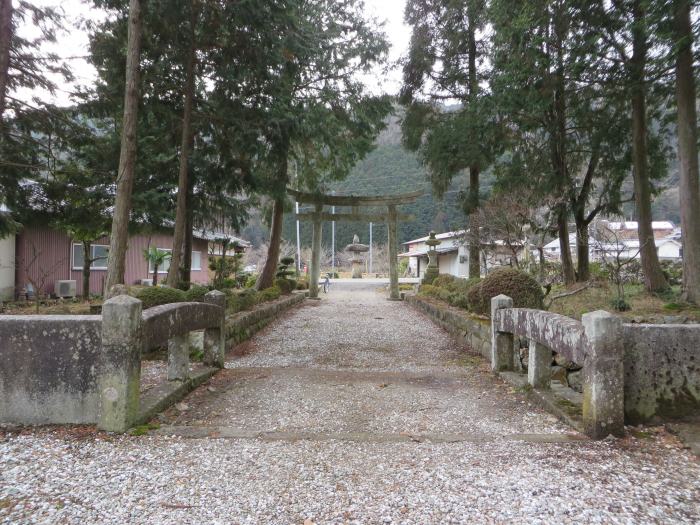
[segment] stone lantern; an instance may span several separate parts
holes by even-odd
[[[429,261],[422,282],[424,284],[431,284],[439,274],[438,263],[438,258],[436,248],[442,242],[436,238],[436,235],[434,231],[430,231],[428,239],[424,242],[428,247],[428,255]]]
[[[364,261],[361,255],[369,250],[369,246],[364,244],[360,244],[359,237],[355,234],[353,239],[353,243],[346,246],[345,251],[350,252],[352,255],[351,264],[352,262],[352,278],[362,278],[362,266]]]

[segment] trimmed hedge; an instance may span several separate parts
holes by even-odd
[[[164,304],[182,302],[186,300],[186,293],[180,289],[165,287],[147,287],[138,291],[135,297],[143,302],[143,309],[145,309]]]
[[[467,295],[470,289],[475,285],[479,283],[480,279],[476,278],[468,279],[460,278],[447,274],[442,274],[435,278],[431,285],[422,285],[419,292],[420,295],[429,296],[434,297],[447,302],[453,306],[464,309],[468,309],[468,302]]]
[[[204,296],[210,291],[207,287],[199,285],[192,285],[185,293],[185,301],[190,302],[204,302]]]
[[[544,295],[540,283],[527,273],[513,268],[499,268],[487,275],[479,284],[472,287],[467,294],[467,299],[470,310],[485,315],[490,315],[490,306],[491,298],[503,294],[512,298],[514,307],[519,308],[543,308]]]
[[[280,290],[282,294],[287,295],[291,293],[296,287],[296,281],[291,279],[283,278],[278,278],[274,280],[274,285]]]

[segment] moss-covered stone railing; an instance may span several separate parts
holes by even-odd
[[[226,346],[230,347],[247,340],[277,317],[283,312],[296,305],[304,301],[308,293],[307,291],[299,291],[272,301],[260,304],[251,310],[228,315],[226,318],[225,328],[226,338]]]
[[[624,414],[626,424],[636,424],[666,418],[673,418],[696,414],[700,408],[700,324],[626,324],[621,325],[621,346],[624,350]],[[551,350],[565,354],[566,359],[582,365],[586,364],[581,343],[585,332],[583,324],[574,319],[542,311],[528,311],[524,309],[518,309],[517,316],[511,315],[501,320],[512,333],[515,324],[522,328],[522,339],[529,339],[534,361],[532,367],[528,366],[530,384],[538,388],[545,388],[548,379],[557,367],[552,367]],[[492,330],[490,320],[470,313],[434,298],[407,294],[405,300],[425,313],[458,340],[492,361]],[[518,354],[522,342],[518,340],[513,351],[506,345],[497,368],[522,372],[521,361]],[[531,353],[528,349],[526,364],[530,365]],[[538,349],[537,343],[551,351]]]
[[[514,308],[512,299],[502,294],[491,299],[492,337],[492,367],[494,371],[513,370],[515,360],[514,349],[514,336],[527,337],[530,342],[528,362],[528,381],[533,388],[549,389],[551,377],[550,370],[553,350],[571,361],[583,363],[583,420],[584,432],[594,439],[602,439],[610,434],[624,435],[624,370],[621,319],[605,311],[597,311],[584,314],[581,322],[554,313],[533,309]]]

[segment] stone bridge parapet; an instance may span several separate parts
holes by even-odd
[[[597,311],[584,314],[581,322],[553,313],[530,309],[514,308],[512,299],[502,294],[491,299],[492,337],[492,349],[491,364],[494,372],[515,370],[516,353],[514,343],[514,336],[528,338],[530,345],[528,355],[528,382],[534,388],[549,388],[551,379],[550,368],[553,351],[583,365],[583,418],[584,430],[589,436],[598,439],[611,435],[624,435],[624,368],[623,329],[621,319],[605,311]]]

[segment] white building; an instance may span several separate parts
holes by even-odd
[[[443,241],[435,248],[438,255],[438,266],[440,274],[449,274],[460,277],[468,277],[469,271],[468,248],[464,243],[465,230],[461,230],[437,234],[436,239]],[[408,259],[408,270],[411,276],[422,278],[428,263],[428,247],[424,242],[430,237],[426,236],[403,243],[405,251],[397,256]]]
[[[613,238],[622,230],[619,228],[611,229],[615,234],[612,239],[598,240],[591,236],[589,243],[591,260],[598,261],[602,260],[606,257],[613,257],[618,256],[624,259],[632,258],[640,259],[640,243],[637,237],[631,238],[627,236],[619,235],[617,239]],[[674,228],[671,222],[665,221],[654,221],[658,227],[654,230],[656,250],[660,260],[682,261],[682,245],[680,241],[680,230]],[[561,260],[561,252],[558,237],[543,247],[545,256],[552,260]],[[570,234],[569,239],[572,257],[576,259],[577,234]],[[666,237],[656,237],[661,230],[670,232]],[[622,223],[608,223],[608,225],[618,225]],[[627,222],[626,225],[634,224],[636,228],[636,223]]]

